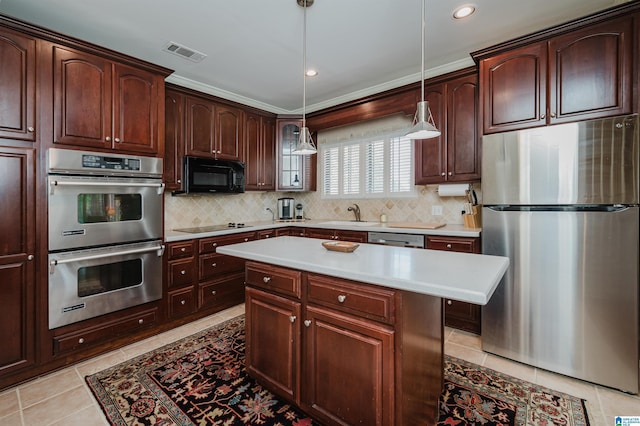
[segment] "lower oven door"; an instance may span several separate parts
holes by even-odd
[[[49,187],[48,205],[49,251],[63,250],[83,247],[158,239],[162,237],[162,218],[163,186],[160,179],[50,175],[48,179]]]
[[[162,295],[162,255],[165,248],[160,241],[137,243],[49,254],[49,329],[55,328],[141,304],[160,299]]]

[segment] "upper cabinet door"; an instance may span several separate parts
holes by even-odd
[[[632,17],[625,17],[554,38],[549,43],[549,58],[550,92],[550,123],[556,123],[624,114],[632,111],[633,21]]]
[[[223,105],[217,105],[215,113],[216,118],[215,127],[216,133],[215,137],[216,157],[226,159],[240,161],[242,157],[243,137],[243,112],[240,108],[235,108]]]
[[[158,82],[156,76],[152,73],[116,63],[114,67],[113,90],[113,145],[115,149],[130,151],[154,153],[158,152],[158,84],[163,84],[162,80]]]
[[[488,133],[545,125],[547,59],[546,42],[527,46],[503,53],[481,61],[480,66],[480,78],[482,89],[482,102],[484,121],[484,134]]]
[[[213,158],[216,154],[216,148],[214,144],[215,126],[215,106],[213,102],[204,99],[188,96],[186,99],[186,117],[185,121],[186,131],[186,154],[194,156],[209,157]]]
[[[183,120],[184,122],[184,95],[170,90],[165,91],[165,151],[163,165],[164,168],[163,179],[167,189],[181,189],[182,185],[182,164],[185,150],[184,143]]]
[[[478,79],[476,74],[454,80],[447,85],[447,181],[468,181],[480,178],[479,128],[477,112],[478,94]]]
[[[96,56],[54,45],[53,49],[54,99],[54,143],[100,148],[111,148],[112,144],[111,107],[111,80],[112,66],[110,61]]]
[[[4,138],[35,142],[35,42],[36,40],[0,27],[0,138]]]

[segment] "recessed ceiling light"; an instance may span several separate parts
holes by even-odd
[[[453,18],[458,19],[462,19],[467,17],[473,14],[476,10],[475,6],[471,5],[464,5],[454,10],[453,14]]]
[[[306,71],[305,75],[308,77],[312,77],[317,76],[318,72],[317,71],[313,69],[310,69]]]

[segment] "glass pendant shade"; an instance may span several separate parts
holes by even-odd
[[[300,155],[308,155],[315,154],[317,151],[316,147],[313,141],[308,127],[302,127],[300,130],[300,135],[296,147],[291,154]]]
[[[428,105],[428,101],[422,101],[417,104],[417,109],[414,121],[414,125],[406,135],[409,139],[426,139],[436,137],[441,135],[441,133],[436,127]]]

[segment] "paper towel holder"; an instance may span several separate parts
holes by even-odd
[[[451,196],[466,197],[471,189],[472,189],[471,184],[467,183],[468,184],[454,184],[438,185],[437,192],[440,197],[447,196]]]

